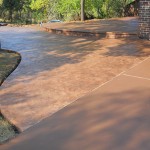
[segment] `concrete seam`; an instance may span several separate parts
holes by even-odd
[[[141,64],[149,59],[150,59],[150,56],[147,57],[147,58],[141,61],[134,65],[130,68],[128,70],[132,69]]]
[[[126,74],[122,74],[125,76],[136,78],[140,79],[149,80],[150,82],[150,78],[148,78],[137,76]]]

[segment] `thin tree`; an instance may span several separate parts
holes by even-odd
[[[85,0],[81,0],[81,21],[84,21],[85,19],[85,9],[84,11],[85,5]]]

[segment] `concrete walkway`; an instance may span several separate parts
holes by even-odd
[[[92,92],[85,96],[79,99],[70,105],[56,113],[52,116],[44,120],[40,123],[33,127],[29,129],[15,139],[6,144],[1,146],[1,150],[60,150],[150,150],[150,82],[150,58],[147,59],[128,70],[122,73],[105,84],[99,87]]]
[[[145,41],[136,39],[128,40],[130,39],[103,39],[99,40],[88,38],[65,37],[65,36],[46,33],[27,28],[20,28],[2,27],[0,30],[0,36],[2,43],[2,47],[6,49],[12,49],[19,52],[22,57],[21,63],[15,72],[13,72],[0,88],[0,108],[2,113],[14,124],[22,131],[23,131],[36,124],[45,118],[53,114],[100,85],[110,80],[123,71],[128,69],[132,66],[145,59],[150,53],[149,49],[150,45],[149,41]]]

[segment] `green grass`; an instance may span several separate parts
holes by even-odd
[[[16,67],[20,61],[20,55],[17,53],[9,51],[1,50],[0,48],[0,86],[2,83],[7,77]]]
[[[19,63],[21,58],[19,54],[14,52],[0,49],[0,87],[1,85],[11,72],[16,68]],[[1,113],[0,114],[0,144],[15,136],[17,134],[17,130],[3,117]]]
[[[14,127],[0,114],[0,144],[1,144],[9,139],[14,137],[14,135],[15,137],[17,133]]]

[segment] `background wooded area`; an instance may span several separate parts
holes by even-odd
[[[130,16],[139,15],[136,11],[138,3],[138,0],[134,1],[135,0],[0,0],[0,17],[2,21],[8,21],[18,23],[22,23],[26,24],[33,23],[37,23],[41,21],[46,22],[49,20],[54,19],[59,19],[63,21],[65,21],[80,20],[82,16],[83,17],[86,19],[91,19],[98,18],[96,19],[117,17]],[[84,6],[84,14],[80,12],[82,12],[82,3]]]

